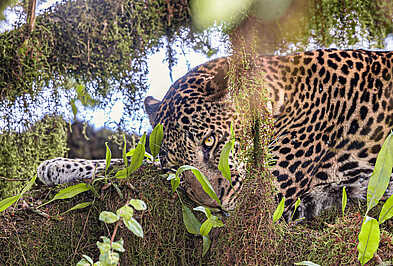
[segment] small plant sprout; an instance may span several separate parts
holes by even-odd
[[[68,199],[72,198],[81,193],[92,190],[92,186],[84,183],[80,183],[75,185],[74,185],[61,190],[50,200],[47,202],[37,207],[37,209],[56,200],[63,199]]]
[[[342,195],[342,214],[344,217],[345,213],[345,209],[347,204],[347,199],[346,186],[343,186]]]
[[[12,205],[22,197],[25,193],[29,191],[36,181],[37,175],[35,175],[26,185],[22,190],[20,194],[10,197],[0,201],[0,213],[4,211],[9,207]]]
[[[110,165],[112,157],[111,151],[108,145],[108,142],[105,142],[106,150],[106,162],[105,172],[104,174],[106,178],[107,176],[107,171]]]
[[[279,220],[282,216],[284,211],[285,203],[285,197],[283,197],[280,202],[275,211],[273,215],[273,223],[274,223]]]
[[[230,174],[229,159],[230,153],[233,149],[235,144],[235,139],[233,127],[233,123],[231,123],[231,129],[230,127],[231,135],[231,139],[226,143],[221,152],[219,162],[218,168],[221,172],[222,174],[230,183],[232,186],[231,173]]]
[[[362,265],[368,262],[374,255],[378,248],[380,240],[380,230],[379,225],[393,216],[393,201],[392,196],[385,202],[381,210],[378,221],[375,219],[367,215],[370,210],[375,206],[376,206],[384,194],[389,184],[393,166],[393,132],[391,132],[385,141],[378,155],[373,173],[370,178],[367,191],[367,209],[358,238],[359,238],[359,242],[357,248],[359,252],[358,259]]]
[[[202,256],[204,256],[209,249],[211,244],[211,240],[207,236],[213,227],[220,227],[224,226],[223,222],[216,216],[212,215],[210,209],[202,206],[197,206],[199,207],[194,208],[194,210],[203,212],[206,215],[207,219],[200,227],[199,233],[203,238],[203,252]]]
[[[139,141],[135,149],[130,151],[131,152],[126,153],[125,149],[125,145],[124,144],[123,153],[123,160],[125,164],[125,169],[118,171],[115,176],[117,178],[127,178],[130,174],[136,170],[142,165],[144,157],[145,157],[145,150],[146,134],[145,132]],[[128,163],[127,156],[128,156],[132,155],[130,164],[128,167]]]
[[[163,138],[164,133],[163,132],[163,128],[162,124],[157,124],[156,126],[151,133],[150,137],[149,138],[149,145],[151,153],[153,160],[158,156],[159,150],[160,149]]]
[[[215,192],[210,182],[200,170],[192,166],[186,165],[180,167],[179,168],[176,172],[176,177],[180,178],[180,174],[185,171],[190,170],[191,170],[199,182],[202,186],[203,190],[213,199],[222,207],[221,202]]]
[[[200,206],[193,209],[195,210],[204,212],[207,217],[207,219],[202,225],[196,218],[192,211],[188,207],[184,205],[181,199],[179,194],[177,194],[180,201],[181,201],[182,205],[183,221],[188,232],[197,235],[201,235],[203,240],[203,249],[202,256],[205,256],[211,245],[211,241],[207,236],[213,227],[219,227],[223,226],[222,220],[221,222],[218,217],[212,215],[210,209]],[[193,167],[189,166],[182,166],[177,170],[176,174],[170,173],[167,179],[171,181],[172,189],[174,193],[179,186],[180,182],[180,174],[187,170],[191,170],[194,174],[201,184],[206,193],[214,199],[220,204],[221,204],[210,183],[204,175],[197,169]]]
[[[147,152],[143,149],[144,153],[144,158],[145,157],[147,158],[152,162],[158,160],[156,157],[158,156],[159,150],[160,149],[163,138],[163,128],[161,124],[157,124],[157,125],[154,129],[150,135],[149,140],[149,146],[151,150],[152,154],[151,154]],[[145,147],[146,138],[145,133],[141,138],[136,148],[135,149],[131,149],[130,151],[126,153],[126,156],[133,156],[134,154],[138,154],[138,158],[139,157],[143,154],[141,151],[142,151],[142,147],[139,148],[138,147],[139,143]],[[142,156],[142,162],[143,161],[143,157]],[[139,160],[140,162],[141,158],[139,158]]]
[[[104,211],[99,214],[99,219],[107,224],[116,223],[111,239],[104,236],[100,236],[103,242],[97,242],[97,245],[100,251],[99,261],[95,263],[93,261],[89,256],[83,255],[83,259],[78,262],[77,266],[86,265],[118,265],[120,260],[120,256],[118,252],[124,252],[125,250],[123,246],[124,243],[123,238],[116,242],[114,241],[119,225],[123,222],[129,230],[139,237],[143,237],[143,231],[142,227],[133,217],[134,213],[134,209],[140,211],[146,210],[147,207],[144,201],[136,199],[131,199],[127,204],[118,209],[115,213],[108,211]]]
[[[299,221],[304,219],[304,217],[298,219],[294,221],[293,220],[293,218],[301,202],[301,200],[299,197],[295,203],[294,209],[291,217],[291,221],[292,221],[295,223]]]

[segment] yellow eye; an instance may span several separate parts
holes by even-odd
[[[215,140],[214,136],[209,136],[211,137],[206,138],[204,142],[204,145],[208,147],[212,147],[214,144]]]

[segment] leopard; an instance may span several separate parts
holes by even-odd
[[[274,120],[274,143],[270,149],[274,160],[269,170],[274,178],[278,201],[285,197],[284,219],[289,220],[308,219],[318,215],[324,210],[340,203],[344,187],[349,198],[356,200],[365,199],[369,180],[374,168],[378,154],[385,140],[393,129],[393,51],[370,51],[358,49],[345,50],[335,49],[318,49],[289,55],[257,55],[254,64],[263,75],[269,111]],[[222,149],[231,138],[231,124],[238,121],[239,117],[230,94],[230,84],[228,77],[232,56],[212,60],[194,68],[174,83],[161,101],[149,96],[144,100],[145,109],[152,127],[163,124],[164,135],[160,151],[160,161],[163,168],[170,169],[185,165],[197,167],[209,180],[220,201],[221,205],[204,192],[203,188],[191,171],[184,172],[181,183],[188,195],[194,202],[214,209],[235,210],[245,181],[245,169],[243,164],[237,163],[239,150],[238,144],[229,159],[231,181],[226,180],[218,169],[219,160]],[[61,183],[94,176],[93,169],[103,169],[103,161],[76,160],[57,158],[42,163],[38,169],[38,177],[46,184]],[[391,181],[384,196],[392,195],[393,190]],[[241,128],[235,127],[235,136],[241,133]]]

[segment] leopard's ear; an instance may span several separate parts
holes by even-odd
[[[228,92],[228,74],[229,66],[227,62],[226,63],[222,65],[212,79],[208,82],[207,87],[207,91],[212,91],[215,92],[206,99],[207,100],[215,101],[220,99],[225,96]]]
[[[152,126],[153,127],[155,126],[154,122],[158,108],[159,108],[161,101],[160,101],[156,99],[151,96],[149,96],[145,98],[144,102],[145,110],[149,117],[150,123]]]

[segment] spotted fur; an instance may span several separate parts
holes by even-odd
[[[287,219],[293,211],[295,201],[300,197],[301,203],[295,214],[294,219],[318,215],[320,211],[341,201],[342,186],[346,186],[349,198],[365,198],[367,183],[384,140],[393,128],[393,52],[375,52],[360,50],[318,50],[286,56],[259,56],[256,62],[264,73],[264,79],[269,92],[271,111],[275,119],[275,133],[276,140],[273,152],[276,162],[272,169],[272,173],[276,178],[279,199],[285,196]],[[229,140],[230,124],[232,120],[236,123],[238,116],[228,95],[228,84],[227,75],[229,62],[228,58],[221,58],[206,63],[193,69],[173,84],[161,102],[151,97],[146,98],[145,107],[153,127],[160,122],[164,126],[164,138],[160,155],[162,165],[167,168],[176,167],[186,164],[199,168],[208,178],[225,208],[234,209],[236,205],[236,196],[228,181],[224,179],[217,168],[220,154],[224,144]],[[200,185],[192,173],[186,173],[183,178],[186,191],[194,201],[212,207],[218,207],[217,203],[204,193]],[[51,173],[44,183],[58,183],[70,178],[61,177],[60,173],[69,162],[58,162],[39,167],[48,170],[39,172],[40,178]],[[241,165],[236,165],[236,152],[231,161],[232,184],[237,192],[241,193],[244,170]],[[214,140],[207,146],[205,140],[209,138]],[[83,175],[75,175],[73,179],[80,179]]]

